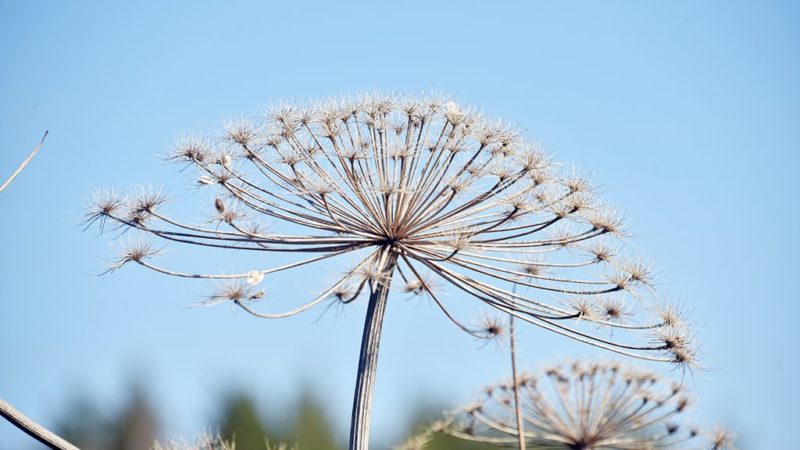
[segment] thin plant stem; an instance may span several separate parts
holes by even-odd
[[[369,446],[370,421],[372,404],[379,350],[380,338],[392,275],[396,264],[397,257],[393,253],[389,255],[384,254],[385,260],[382,279],[376,280],[369,299],[368,309],[366,314],[361,346],[351,419],[349,450],[367,450]]]
[[[516,358],[516,346],[515,323],[515,318],[513,315],[509,317],[509,330],[510,348],[512,375],[512,379],[514,398],[517,432],[520,450],[526,450],[526,444],[523,419],[521,408],[519,389],[520,385],[518,377]]]
[[[45,132],[39,144],[33,149],[29,155],[12,174],[0,187],[0,192],[4,191],[9,184],[13,181],[30,162],[43,145],[49,131],[45,131]]]
[[[0,415],[21,430],[49,448],[56,450],[77,450],[79,449],[65,440],[27,417],[18,411],[5,401],[0,398]]]

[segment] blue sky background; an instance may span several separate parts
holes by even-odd
[[[132,267],[107,277],[96,277],[113,255],[109,238],[78,226],[92,190],[110,185],[124,189],[146,182],[165,186],[180,199],[193,177],[158,158],[180,131],[214,132],[227,117],[254,115],[279,100],[323,97],[372,89],[445,92],[520,125],[527,135],[548,142],[556,159],[584,167],[603,188],[605,200],[625,210],[635,234],[634,247],[657,263],[661,288],[691,309],[711,371],[694,379],[701,420],[724,422],[748,438],[749,449],[777,449],[796,441],[800,301],[796,288],[798,244],[797,174],[800,169],[800,4],[793,2],[683,1],[661,2],[320,2],[316,4],[253,2],[0,2],[0,179],[9,175],[48,128],[51,134],[42,152],[0,198],[0,396],[48,426],[53,424],[67,401],[82,390],[113,406],[136,373],[145,379],[171,435],[191,435],[213,420],[220,394],[234,385],[254,393],[266,410],[285,408],[306,385],[319,394],[344,439],[347,428],[364,304],[320,317],[321,310],[283,321],[261,322],[228,308],[187,309],[208,286],[162,276]],[[506,353],[465,336],[426,303],[399,300],[391,303],[384,332],[374,414],[375,442],[396,441],[421,396],[449,406],[470,400],[479,387],[508,373]],[[604,354],[527,327],[520,335],[524,368],[572,357]],[[0,422],[0,449],[33,448],[25,435]],[[235,267],[235,259],[219,260],[220,267]],[[306,288],[306,279],[290,281]]]

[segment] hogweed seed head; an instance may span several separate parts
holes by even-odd
[[[486,339],[499,339],[505,336],[506,332],[506,327],[498,317],[485,316],[477,327],[481,336]]]
[[[211,150],[211,144],[208,140],[189,135],[180,135],[169,153],[166,157],[167,160],[172,160],[185,162],[193,164],[202,164],[207,158]]]
[[[527,448],[580,450],[625,449],[634,450],[664,448],[691,450],[733,449],[733,443],[729,433],[722,430],[703,435],[694,427],[680,423],[683,415],[693,398],[679,385],[652,373],[617,363],[598,363],[576,362],[571,364],[555,366],[541,370],[538,379],[533,375],[522,375],[518,379],[524,435]],[[510,381],[485,388],[482,400],[447,413],[445,419],[428,428],[427,433],[441,432],[466,440],[516,448],[519,436],[514,407],[514,392]]]
[[[661,305],[655,294],[648,265],[618,261],[614,248],[625,234],[622,216],[596,199],[592,185],[577,172],[562,172],[541,144],[524,140],[517,129],[503,122],[486,119],[471,109],[445,98],[404,98],[374,93],[363,97],[327,101],[309,105],[279,105],[257,120],[242,119],[226,123],[220,136],[208,138],[180,136],[168,158],[194,166],[199,187],[212,190],[215,218],[204,224],[190,224],[174,218],[165,212],[167,198],[158,190],[149,190],[125,197],[99,196],[87,215],[86,224],[107,222],[177,244],[219,249],[286,254],[286,265],[224,274],[173,271],[154,264],[150,252],[127,254],[119,263],[134,261],[159,272],[179,277],[242,282],[212,295],[204,303],[231,302],[260,317],[274,318],[295,315],[331,298],[348,303],[364,290],[373,291],[400,273],[407,292],[428,296],[458,327],[476,336],[487,336],[486,327],[469,327],[452,313],[438,291],[447,288],[460,296],[470,297],[492,309],[581,342],[639,358],[690,365],[697,361],[689,335],[674,336],[670,330],[683,323],[678,311]],[[349,253],[358,256],[337,281],[306,304],[288,312],[258,312],[248,306],[254,295],[248,290],[273,273],[334,259],[340,260]],[[253,224],[251,217],[270,219],[288,232],[267,232]]]
[[[124,207],[124,198],[115,193],[113,190],[97,190],[92,195],[92,199],[84,220],[83,225],[87,228],[97,223],[101,231],[104,231],[107,219],[112,215],[116,214],[120,214],[120,210]]]
[[[263,298],[265,294],[263,290],[259,290],[255,289],[254,285],[248,282],[237,281],[227,282],[221,285],[210,295],[198,305],[205,306],[209,306],[221,303],[231,302],[235,304],[240,305],[250,302],[254,302]]]

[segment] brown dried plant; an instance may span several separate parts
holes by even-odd
[[[704,434],[697,427],[680,424],[681,415],[693,401],[691,396],[680,384],[666,380],[655,374],[615,363],[574,363],[567,367],[559,366],[548,368],[535,375],[528,374],[518,377],[516,384],[520,393],[520,408],[524,429],[522,437],[518,430],[514,394],[514,383],[510,381],[486,387],[480,401],[448,413],[445,419],[436,423],[421,436],[441,432],[465,440],[517,448],[523,440],[529,449],[596,450],[646,450],[663,449],[730,450],[734,448],[732,436],[723,429]]]
[[[584,343],[637,358],[686,365],[696,364],[690,335],[676,311],[657,302],[647,264],[624,260],[614,249],[624,232],[621,218],[594,198],[590,183],[573,172],[560,170],[540,144],[524,140],[516,129],[443,98],[418,99],[378,94],[308,105],[275,107],[260,121],[243,120],[227,123],[222,134],[211,138],[182,137],[168,158],[194,166],[198,173],[198,185],[215,189],[213,218],[205,224],[191,224],[172,217],[165,210],[166,196],[152,190],[126,196],[98,194],[86,223],[113,224],[165,241],[209,248],[312,256],[292,259],[280,266],[220,274],[173,270],[152,262],[160,249],[145,240],[125,248],[110,271],[132,262],[170,276],[228,281],[206,299],[207,304],[227,302],[261,318],[287,318],[327,301],[350,303],[364,294],[368,299],[352,416],[350,449],[368,448],[369,420],[382,322],[391,284],[399,278],[405,292],[427,296],[459,328],[476,337],[493,336],[491,327],[471,326],[460,319],[436,287],[444,288],[544,329]],[[265,294],[257,287],[267,275],[325,260],[337,260],[345,270],[331,285],[305,304],[285,312],[265,312],[254,306]],[[253,217],[273,219],[274,231],[269,231]],[[503,287],[509,283],[526,289],[524,295]]]

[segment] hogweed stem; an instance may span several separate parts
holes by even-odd
[[[366,450],[369,446],[370,420],[379,351],[381,333],[391,280],[397,261],[397,256],[393,253],[388,255],[391,251],[386,249],[383,256],[385,261],[382,272],[382,279],[375,281],[369,300],[362,338],[352,411],[349,450]]]
[[[525,450],[526,446],[524,428],[523,417],[521,409],[520,394],[520,382],[517,371],[516,350],[515,317],[510,315],[509,322],[509,328],[510,350],[512,373],[512,379],[514,398],[516,421],[519,450]]]

